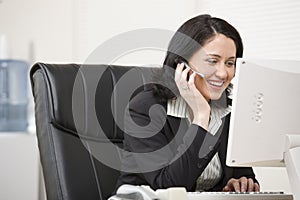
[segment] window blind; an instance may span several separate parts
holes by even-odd
[[[294,0],[271,0],[251,1],[231,0],[221,1],[199,0],[197,3],[197,12],[210,14],[213,16],[220,17],[226,20],[237,28],[241,35],[244,42],[245,49],[244,54],[245,57],[265,58],[276,59],[283,59],[300,60],[300,1]]]

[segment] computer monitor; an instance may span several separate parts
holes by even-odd
[[[291,187],[295,200],[300,200],[300,100],[300,61],[276,60],[261,60],[238,58],[236,66],[236,72],[234,85],[232,93],[232,109],[230,126],[228,144],[227,159],[226,161],[228,166],[286,166]]]

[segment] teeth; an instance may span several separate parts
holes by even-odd
[[[209,81],[210,84],[215,86],[220,87],[223,85],[223,82],[211,81]]]

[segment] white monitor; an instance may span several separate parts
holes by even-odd
[[[237,60],[235,80],[232,98],[232,110],[228,143],[227,160],[227,165],[232,166],[286,166],[293,194],[295,200],[300,200],[300,100],[300,61],[276,60],[259,60],[239,58]]]

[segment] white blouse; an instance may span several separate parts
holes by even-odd
[[[198,177],[197,182],[196,191],[204,191],[209,189],[216,185],[220,179],[222,175],[222,170],[220,160],[217,152],[201,175]],[[210,104],[211,108],[210,119],[209,123],[208,130],[211,134],[215,135],[222,123],[222,118],[229,114],[231,110],[230,106],[226,107],[219,101],[211,101]],[[169,100],[167,104],[167,115],[173,116],[181,118],[187,118],[190,125],[191,123],[190,118],[190,114],[189,114],[187,105],[184,99],[180,95],[177,99],[173,100]]]

